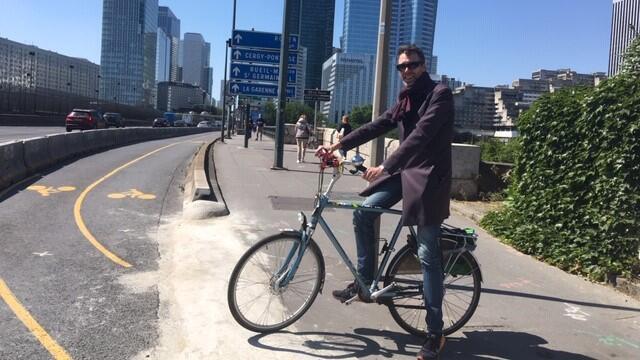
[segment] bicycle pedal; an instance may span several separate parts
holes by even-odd
[[[359,295],[356,294],[355,296],[349,299],[344,302],[345,305],[349,305],[353,302],[359,300]]]

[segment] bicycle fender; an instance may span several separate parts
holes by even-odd
[[[320,277],[320,283],[319,292],[322,294],[323,289],[325,281],[325,270],[324,257],[322,252],[320,248],[315,241],[311,238],[309,242],[309,247],[313,247],[316,249],[313,251],[317,251],[319,255]],[[285,235],[294,236],[302,238],[302,233],[300,230],[290,229],[280,229],[280,234]]]

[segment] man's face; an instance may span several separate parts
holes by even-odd
[[[426,70],[425,64],[421,60],[417,54],[413,53],[409,55],[403,53],[398,56],[398,70],[401,74],[402,80],[406,86],[410,86],[414,83],[416,79],[420,77]]]

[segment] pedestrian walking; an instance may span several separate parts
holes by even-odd
[[[265,124],[264,120],[261,116],[257,119],[256,124],[256,141],[258,140],[262,141],[263,131],[264,126]]]
[[[349,116],[347,115],[343,115],[339,127],[337,128],[338,134],[338,140],[342,139],[344,137],[350,133],[351,133],[352,129],[352,128],[349,122]],[[347,151],[342,148],[338,150],[345,159],[346,155]]]
[[[304,163],[305,156],[306,152],[306,148],[312,131],[310,126],[307,121],[305,114],[301,114],[295,126],[296,133],[297,153],[297,163]]]

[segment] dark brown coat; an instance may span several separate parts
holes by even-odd
[[[359,194],[366,197],[375,192],[379,185],[393,177],[401,176],[403,199],[403,225],[431,225],[440,223],[449,216],[450,194],[452,171],[451,159],[454,115],[454,104],[451,90],[444,85],[435,83],[429,79],[426,98],[417,111],[417,121],[407,119],[396,122],[391,118],[397,103],[373,122],[363,125],[341,140],[343,148],[350,149],[384,134],[397,127],[399,132],[400,146],[383,163],[386,172]]]

